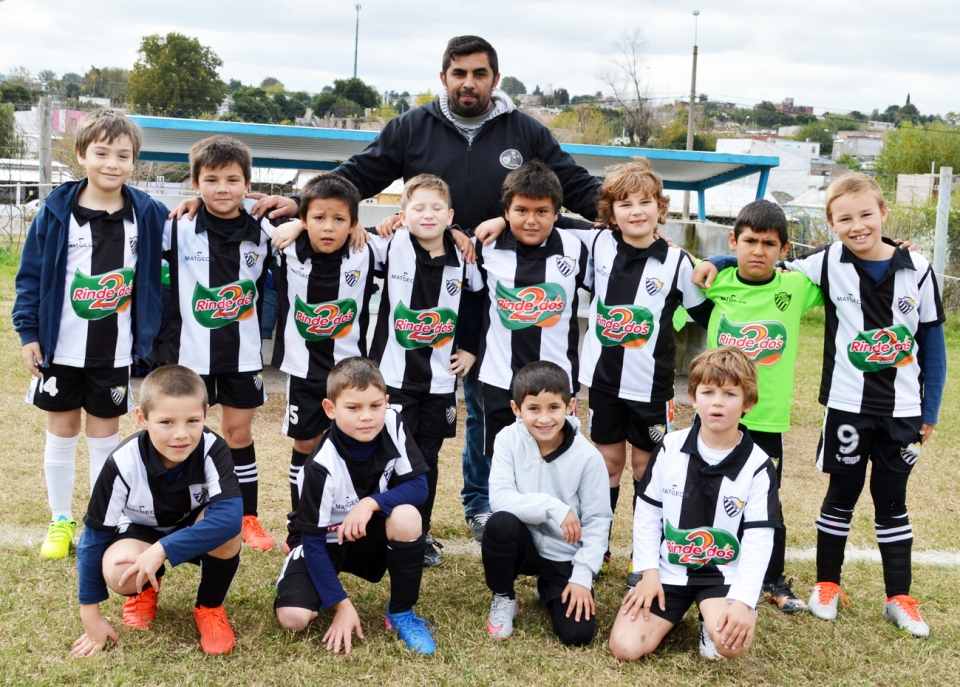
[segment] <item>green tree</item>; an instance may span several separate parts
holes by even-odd
[[[84,75],[81,91],[83,95],[100,98],[108,98],[114,106],[123,103],[130,73],[128,69],[107,67],[99,68],[91,66],[90,70]]]
[[[0,158],[18,158],[23,156],[25,152],[25,148],[23,140],[17,135],[14,116],[15,106],[11,103],[4,103],[0,105]]]
[[[241,88],[233,93],[234,104],[229,117],[224,117],[225,120],[242,121],[258,123],[272,123],[282,121],[281,108],[268,95],[263,88]]]
[[[836,158],[834,162],[839,165],[847,166],[850,170],[855,172],[861,170],[862,166],[860,162],[848,153],[844,153]]]
[[[502,90],[512,97],[528,93],[525,86],[518,78],[511,76],[502,77],[500,84],[501,91]]]
[[[293,122],[297,117],[303,117],[308,106],[299,100],[284,93],[277,93],[273,98],[273,102],[277,107],[279,111],[281,120]]]
[[[362,108],[375,108],[379,106],[381,99],[379,93],[375,87],[366,85],[360,78],[353,78],[342,80],[335,80],[334,83],[333,95],[345,98],[356,103]]]
[[[941,122],[935,122],[923,127],[915,126],[909,122],[903,122],[900,128],[887,132],[884,145],[875,163],[878,180],[886,188],[893,189],[898,174],[915,174],[930,173],[932,162],[936,171],[942,166],[949,166],[956,170],[960,169],[960,128],[951,126]]]
[[[220,79],[217,69],[222,66],[222,61],[211,48],[201,44],[198,39],[171,32],[164,37],[153,35],[144,37],[138,52],[138,58],[130,75],[128,97],[133,104],[163,114],[182,112],[192,115],[215,111],[227,92],[227,85]]]
[[[565,106],[570,103],[570,99],[568,91],[564,88],[557,88],[552,94],[543,96],[541,97],[540,104],[546,107],[552,107]]]
[[[329,93],[322,93],[313,100],[312,107],[315,115],[322,117],[328,115],[340,118],[352,116],[359,116],[363,114],[363,108],[357,103],[347,98]]]
[[[756,122],[757,126],[767,129],[777,127],[785,124],[790,118],[782,113],[776,110],[776,106],[770,101],[763,101],[754,106],[751,121]]]
[[[535,88],[531,95],[538,96],[542,96],[543,94],[538,84]]]
[[[398,114],[402,114],[410,110],[410,105],[407,99],[401,96],[395,103],[395,109],[397,110]]]
[[[830,125],[829,121],[815,121],[800,128],[794,136],[795,140],[816,142],[820,143],[820,152],[822,156],[829,157],[832,153],[835,131]]]
[[[0,102],[11,103],[22,106],[31,104],[34,100],[33,95],[29,89],[20,84],[5,84],[0,84]]]
[[[230,79],[228,85],[229,92],[232,93],[239,89],[243,87],[243,85],[241,81],[237,79]]]

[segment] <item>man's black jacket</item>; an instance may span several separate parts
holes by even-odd
[[[391,120],[371,144],[335,169],[335,173],[348,179],[357,186],[363,199],[378,194],[397,178],[409,179],[421,173],[431,173],[445,180],[451,189],[455,223],[470,233],[481,222],[504,214],[500,204],[502,182],[507,174],[524,162],[539,158],[556,173],[563,187],[565,207],[591,220],[595,218],[599,180],[577,164],[569,154],[563,151],[549,130],[530,116],[518,111],[504,113],[484,123],[471,144],[444,115],[438,101],[434,100]]]

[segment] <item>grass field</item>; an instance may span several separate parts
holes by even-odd
[[[367,637],[350,656],[327,656],[320,639],[330,618],[326,615],[299,637],[281,631],[272,613],[275,580],[284,558],[279,546],[267,554],[244,549],[240,571],[227,599],[227,610],[238,638],[236,651],[225,657],[207,657],[200,650],[191,612],[199,570],[186,564],[168,573],[153,631],[145,633],[125,629],[120,620],[121,599],[113,596],[101,609],[120,634],[121,644],[90,660],[72,660],[67,651],[81,629],[78,615],[75,558],[44,562],[37,553],[49,518],[42,469],[44,414],[22,403],[28,380],[10,321],[15,263],[1,260],[0,267],[0,369],[8,370],[0,379],[0,433],[4,438],[0,460],[0,681],[6,684],[203,684],[576,685],[717,684],[772,685],[910,685],[954,683],[960,670],[957,567],[915,565],[914,589],[933,634],[927,641],[903,635],[880,617],[884,593],[879,563],[858,560],[845,566],[844,587],[852,602],[832,624],[808,616],[786,618],[772,607],[762,606],[754,646],[746,657],[736,662],[708,663],[697,654],[696,614],[686,620],[655,654],[636,664],[619,665],[605,649],[608,634],[623,594],[630,535],[629,507],[621,507],[614,522],[614,571],[597,584],[598,637],[586,650],[567,650],[552,635],[547,614],[536,607],[531,580],[519,581],[520,614],[513,639],[496,645],[486,638],[485,620],[489,602],[476,545],[470,540],[460,505],[460,441],[449,440],[441,455],[440,488],[435,515],[435,535],[448,546],[442,567],[425,571],[418,613],[435,623],[438,654],[428,658],[413,657],[382,627],[388,585],[371,585],[345,575],[346,587],[360,613]],[[787,437],[783,498],[788,526],[788,575],[795,576],[798,594],[806,599],[814,581],[814,565],[804,553],[816,544],[813,524],[827,481],[812,465],[823,412],[816,401],[823,322],[815,313],[807,319],[798,366],[793,430]],[[940,423],[916,467],[908,496],[916,536],[915,549],[957,554],[959,473],[954,467],[960,427],[955,368],[950,375]],[[259,413],[254,427],[260,473],[261,519],[279,542],[288,502],[289,441],[279,433],[285,400],[278,394]],[[864,494],[854,519],[849,548],[874,551],[872,503]],[[88,487],[85,443],[79,442],[74,517],[83,515]],[[948,356],[955,361],[960,344],[960,327],[948,325]],[[129,415],[121,424],[124,437],[136,429]],[[218,412],[212,412],[209,426],[218,429]],[[681,426],[690,422],[688,410],[681,412]]]

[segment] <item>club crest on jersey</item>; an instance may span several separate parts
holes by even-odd
[[[918,442],[901,448],[900,450],[900,454],[903,460],[909,465],[914,465],[920,456],[921,448],[921,444]]]
[[[189,489],[192,497],[197,504],[201,505],[207,501],[208,497],[208,490],[206,486],[200,485],[190,485]]]
[[[254,385],[258,391],[262,391],[263,387],[263,376],[262,372],[253,375],[253,381]]]
[[[243,255],[245,263],[249,268],[253,268],[256,264],[259,259],[259,254],[252,251],[248,251]]]
[[[347,284],[351,287],[355,286],[358,282],[361,275],[361,270],[349,270],[344,273],[344,277]]]
[[[723,499],[723,504],[724,510],[729,517],[732,518],[736,517],[742,510],[746,502],[744,501],[732,496],[725,496]]]
[[[398,343],[404,348],[410,350],[426,347],[439,348],[451,342],[454,336],[457,322],[457,313],[451,309],[442,307],[424,310],[413,310],[409,308],[402,302],[398,302],[397,306],[394,311],[394,332]]]
[[[295,297],[294,318],[297,329],[303,339],[307,341],[320,341],[328,339],[338,339],[348,335],[357,316],[357,303],[352,299],[345,299],[329,303],[311,304],[305,302],[297,295]]]
[[[450,296],[455,296],[461,292],[462,288],[462,280],[450,279],[446,281],[446,290]]]
[[[111,398],[116,405],[120,405],[126,396],[127,390],[127,386],[118,386],[110,388],[110,392]]]
[[[98,320],[129,309],[133,289],[134,271],[131,267],[121,269],[98,275],[86,275],[78,269],[75,273],[70,289],[71,304],[76,315],[84,320]]]
[[[566,256],[556,256],[556,262],[558,271],[565,277],[569,277],[575,273],[577,266],[577,259]]]
[[[908,297],[902,297],[898,299],[898,308],[904,315],[908,314],[915,309],[916,305],[915,299]]]
[[[668,563],[684,566],[693,569],[698,569],[705,565],[724,565],[738,558],[740,544],[734,535],[722,529],[706,527],[686,530],[675,528],[668,519],[664,522],[664,537],[668,553]]]
[[[782,312],[788,308],[792,299],[792,294],[788,292],[778,292],[774,294],[774,301],[777,308]]]
[[[661,290],[663,286],[663,282],[661,280],[651,277],[645,279],[645,288],[647,292],[650,296],[654,296]]]
[[[894,325],[888,328],[881,328],[859,333],[855,339],[848,345],[848,358],[855,368],[864,372],[871,372],[885,369],[907,366],[913,362],[916,346],[915,337],[905,325]]]
[[[520,330],[531,326],[552,327],[560,321],[562,312],[566,306],[564,298],[565,293],[562,287],[553,283],[543,283],[533,286],[510,288],[498,281],[496,288],[496,307],[502,323],[509,330]]]
[[[131,253],[135,255],[138,250],[138,236],[131,236],[128,241]]]
[[[787,328],[779,321],[765,321],[742,324],[729,320],[724,313],[718,325],[717,338],[717,345],[727,345],[734,346],[740,349],[759,366],[768,366],[776,364],[781,358],[787,342]]]
[[[502,166],[508,169],[514,170],[519,168],[523,163],[523,158],[519,151],[515,149],[506,149],[500,155],[499,160]]]
[[[628,348],[642,348],[649,340],[654,330],[654,318],[650,311],[640,306],[628,305],[607,306],[598,297],[595,332],[601,345],[605,347],[620,346]]]
[[[193,313],[197,323],[206,328],[215,329],[230,325],[235,322],[248,320],[254,316],[257,293],[255,283],[249,279],[236,282],[217,287],[208,288],[196,283],[193,295]]]
[[[648,433],[652,441],[656,442],[660,442],[664,437],[667,432],[667,427],[663,424],[659,424],[648,427]]]
[[[455,424],[456,418],[457,410],[455,406],[451,406],[446,409],[446,417],[448,424]]]

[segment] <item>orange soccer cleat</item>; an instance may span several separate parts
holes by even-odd
[[[158,589],[149,586],[139,594],[127,598],[123,606],[122,616],[124,624],[134,629],[149,630],[151,623],[157,615],[158,599]],[[161,579],[157,580],[160,585]]]
[[[220,655],[229,653],[235,647],[235,635],[229,623],[223,605],[215,608],[199,606],[194,609],[194,618],[200,634],[200,642],[202,650],[209,655]]]
[[[242,539],[252,548],[263,551],[267,551],[273,548],[275,544],[274,541],[261,525],[255,515],[245,515],[242,520]]]

